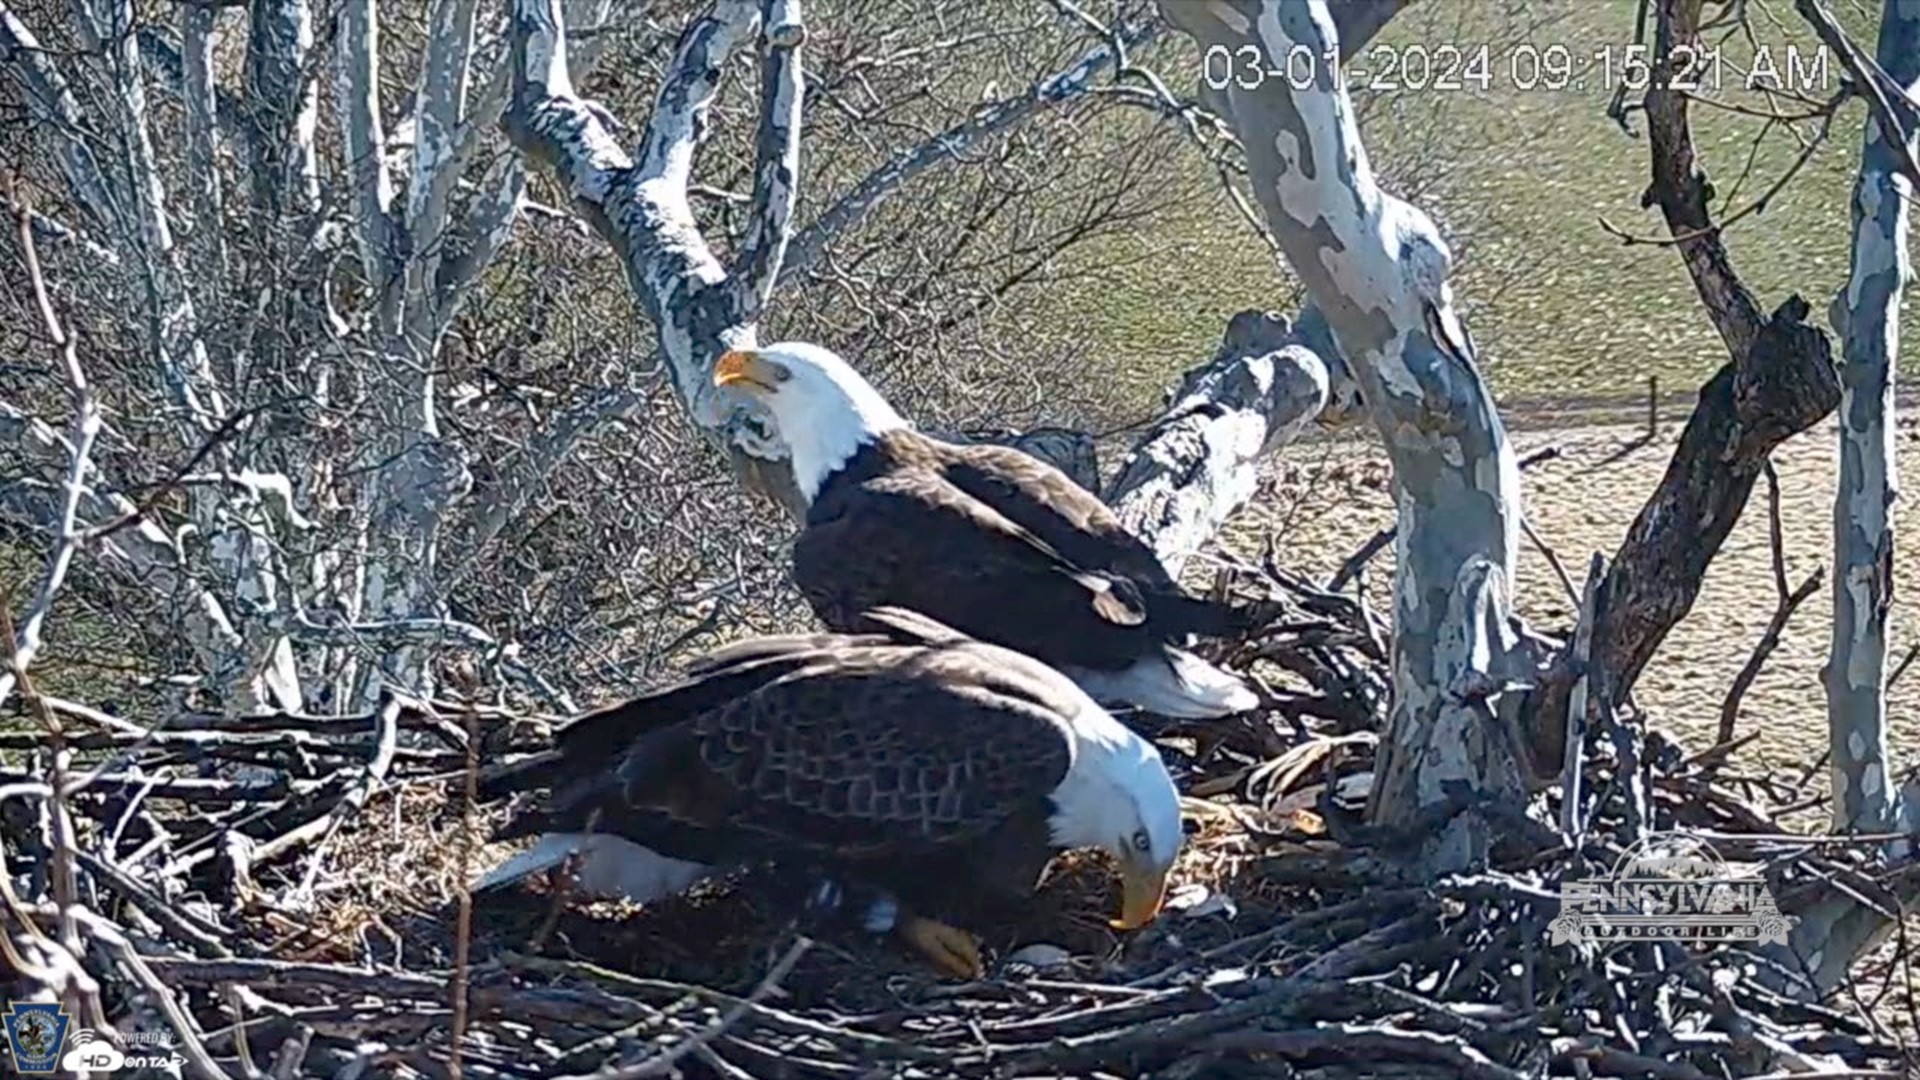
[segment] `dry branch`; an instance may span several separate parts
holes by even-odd
[[[1286,319],[1249,310],[1233,317],[1213,361],[1187,373],[1167,408],[1136,445],[1104,497],[1129,529],[1148,540],[1163,563],[1177,576],[1189,558],[1214,536],[1222,522],[1255,497],[1259,466],[1269,453],[1291,441],[1310,422],[1317,419],[1328,399],[1328,373],[1320,357],[1299,343]]]
[[[1609,616],[1594,628],[1593,661],[1610,673],[1615,700],[1624,700],[1667,634],[1691,609],[1708,567],[1743,512],[1768,455],[1785,440],[1814,426],[1840,403],[1840,387],[1828,336],[1806,321],[1810,306],[1798,296],[1788,298],[1769,318],[1736,273],[1709,210],[1709,181],[1696,159],[1686,94],[1669,89],[1670,63],[1661,62],[1645,98],[1651,158],[1651,181],[1643,201],[1660,209],[1710,318],[1728,348],[1731,359],[1704,385],[1661,482],[1633,522],[1614,559],[1607,581]],[[1563,669],[1543,687],[1527,711],[1530,743],[1538,761],[1561,761],[1572,673]],[[1655,56],[1673,57],[1675,46],[1696,41],[1700,0],[1658,0]]]

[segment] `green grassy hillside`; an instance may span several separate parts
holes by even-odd
[[[1635,0],[1584,0],[1520,5],[1482,0],[1424,0],[1391,25],[1378,44],[1404,58],[1410,45],[1490,50],[1490,86],[1375,93],[1362,102],[1363,136],[1390,188],[1413,197],[1443,223],[1461,268],[1456,282],[1498,393],[1507,400],[1638,395],[1653,374],[1666,390],[1691,389],[1726,358],[1675,252],[1669,247],[1626,244],[1601,228],[1601,218],[1637,236],[1664,236],[1659,215],[1638,205],[1647,181],[1647,144],[1637,115],[1624,132],[1606,113],[1610,94],[1593,57],[1611,55],[1617,68],[1633,35]],[[1208,353],[1228,314],[1248,306],[1288,309],[1293,289],[1224,200],[1212,200],[1160,217],[1149,230],[1076,254],[1088,265],[1113,257],[1116,269],[1051,291],[1044,302],[1081,328],[1099,353],[1140,358],[1137,368],[1119,373],[1127,382],[1159,385]],[[1834,124],[1829,139],[1763,211],[1733,224],[1726,239],[1737,269],[1769,310],[1797,290],[1820,312],[1847,274],[1849,191],[1858,163],[1865,111],[1851,102]],[[1716,211],[1723,220],[1764,194],[1803,152],[1794,132],[1776,125],[1756,152],[1751,145],[1766,122],[1702,103],[1694,106],[1696,145],[1722,200]],[[1766,109],[1767,98],[1745,86],[1757,55],[1784,72],[1795,48],[1805,72],[1818,44],[1786,2],[1754,0],[1752,43],[1739,34],[1718,43],[1721,64],[1701,82],[1713,98],[1748,109]],[[1522,89],[1531,56],[1560,56],[1556,46],[1578,62],[1565,90]],[[1850,30],[1870,43],[1876,16],[1845,2],[1835,6]],[[1824,100],[1837,87],[1843,68],[1831,57],[1810,95]],[[1920,363],[1920,335],[1908,334],[1902,352],[1906,371]],[[1196,166],[1191,181],[1199,189],[1214,182]]]

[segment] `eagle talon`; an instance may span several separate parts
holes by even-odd
[[[905,916],[900,921],[897,933],[936,967],[957,978],[975,980],[984,978],[985,969],[977,940],[968,932],[937,921],[917,916]]]
[[[538,955],[543,951],[548,939],[555,930],[576,887],[581,858],[577,853],[569,856],[549,872],[548,879],[550,886],[550,908],[528,941],[525,950],[531,955]]]

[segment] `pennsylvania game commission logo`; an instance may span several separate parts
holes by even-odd
[[[22,1073],[51,1073],[59,1065],[60,1052],[65,1043],[70,1019],[58,1003],[12,1003],[3,1019],[7,1039],[15,1067]]]
[[[57,1003],[10,1003],[3,1020],[7,1044],[16,1071],[21,1074],[48,1074],[60,1069],[74,1072],[109,1073],[124,1068],[166,1068],[184,1065],[184,1059],[170,1050],[171,1034],[164,1032],[142,1032],[127,1036],[113,1035],[130,1048],[140,1047],[154,1052],[128,1054],[119,1046],[89,1029],[80,1029],[69,1039],[70,1018]]]
[[[1666,833],[1646,837],[1622,855],[1608,877],[1568,882],[1563,885],[1561,911],[1548,927],[1552,944],[1663,939],[1691,942],[1785,943],[1799,917],[1782,914],[1758,869],[1736,873],[1711,846],[1697,838]]]

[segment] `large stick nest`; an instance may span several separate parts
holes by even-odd
[[[1232,588],[1271,605],[1274,618],[1219,657],[1262,680],[1269,705],[1257,716],[1159,733],[1189,800],[1190,833],[1169,912],[1155,927],[1120,939],[1104,925],[1116,901],[1100,858],[1063,858],[1019,925],[980,926],[995,966],[983,984],[944,984],[893,944],[799,923],[794,891],[770,871],[751,871],[644,910],[568,902],[526,888],[468,901],[460,884],[505,854],[478,841],[505,811],[467,803],[469,769],[542,745],[552,725],[486,706],[417,703],[350,718],[178,716],[153,730],[70,703],[27,696],[42,730],[0,738],[15,766],[0,774],[4,802],[12,999],[64,1000],[81,1026],[169,1032],[185,1056],[236,1074],[450,1076],[456,1035],[462,1076],[778,1076],[1588,1076],[1733,1077],[1780,1071],[1900,1070],[1907,1050],[1869,989],[1905,980],[1905,942],[1862,966],[1862,983],[1823,1005],[1793,1000],[1766,959],[1737,948],[1652,941],[1552,943],[1562,883],[1604,877],[1642,836],[1665,833],[1705,840],[1731,864],[1757,864],[1782,907],[1843,885],[1870,895],[1876,870],[1851,848],[1784,835],[1771,816],[1802,794],[1734,775],[1726,746],[1691,757],[1622,710],[1590,731],[1578,814],[1543,796],[1514,819],[1489,869],[1427,882],[1405,869],[1417,837],[1390,835],[1360,822],[1385,697],[1385,630],[1365,605],[1289,576],[1269,563],[1238,570]],[[41,784],[74,782],[100,772],[69,799],[72,839]]]

